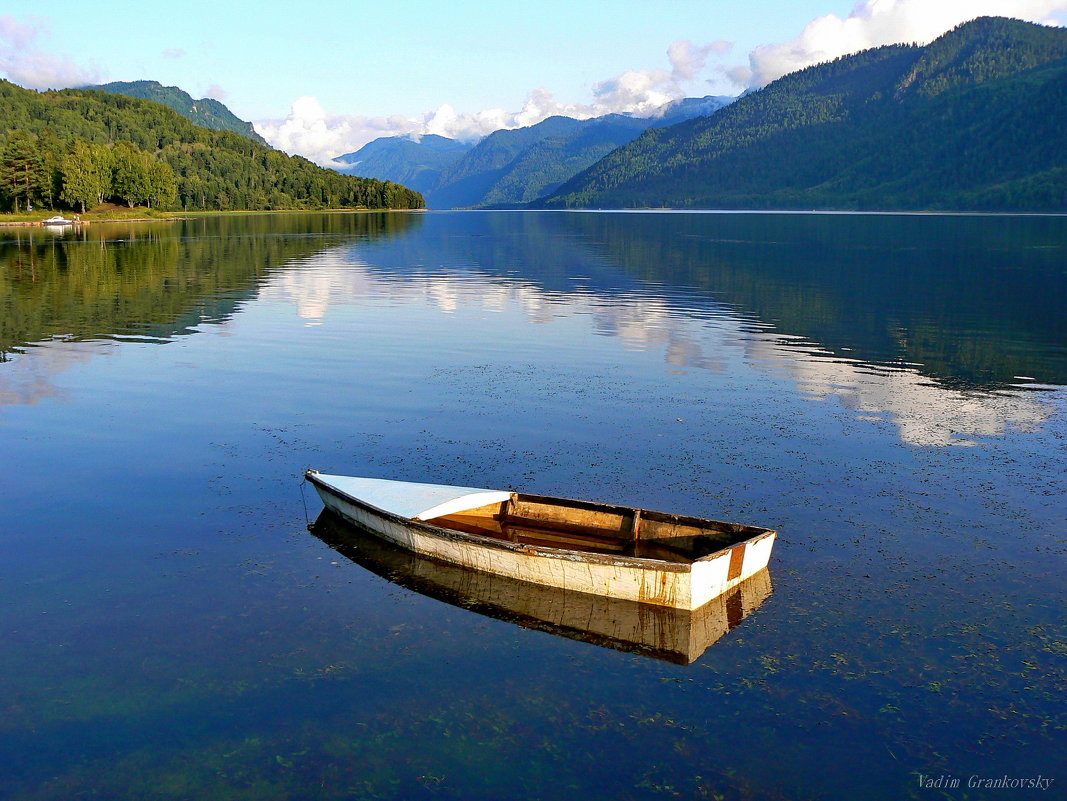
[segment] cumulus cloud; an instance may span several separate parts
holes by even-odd
[[[169,48],[162,51],[163,58],[174,59],[183,58],[186,54],[186,50],[179,48]]]
[[[229,93],[217,83],[211,85],[205,93],[205,97],[220,101],[224,101],[229,97]]]
[[[686,96],[686,88],[697,82],[712,56],[722,56],[730,50],[732,44],[721,40],[698,46],[688,40],[678,40],[666,50],[670,68],[633,69],[597,83],[592,88],[592,97],[589,103],[564,103],[546,88],[539,88],[529,92],[519,110],[491,109],[465,113],[446,103],[417,117],[399,115],[376,117],[328,113],[314,97],[303,97],[294,102],[286,119],[256,121],[254,125],[258,133],[274,146],[289,153],[302,155],[323,165],[335,164],[334,157],[357,150],[365,144],[379,137],[406,135],[416,138],[429,133],[465,141],[475,141],[497,130],[530,126],[556,115],[582,119],[613,113],[625,113],[650,117],[668,103]]]
[[[0,74],[22,87],[38,90],[69,87],[101,82],[101,72],[97,69],[88,69],[76,64],[71,59],[52,56],[38,49],[37,41],[45,29],[44,24],[37,20],[21,22],[12,16],[0,16]]]
[[[672,78],[677,82],[688,81],[696,79],[704,68],[710,55],[724,55],[732,49],[732,43],[723,40],[719,40],[702,46],[694,46],[690,40],[680,40],[671,44],[668,50],[668,58],[672,67]]]
[[[667,52],[670,70],[659,68],[626,71],[615,77],[599,82],[594,87],[592,104],[580,107],[586,117],[614,113],[629,113],[638,116],[651,116],[668,103],[686,96],[688,88],[699,79],[711,56],[723,56],[733,47],[731,43],[721,40],[702,45],[695,45],[689,40],[677,40],[669,46]]]
[[[280,120],[262,120],[254,122],[255,130],[275,147],[288,153],[302,155],[321,164],[330,164],[333,157],[349,152],[378,137],[407,134],[418,130],[418,122],[403,116],[377,117],[327,113],[315,97],[307,96],[296,99],[288,116]]]
[[[734,66],[724,73],[738,85],[755,88],[761,87],[788,73],[844,55],[879,46],[898,43],[927,43],[959,24],[981,16],[1005,16],[1046,24],[1060,24],[1067,13],[1067,0],[861,0],[846,18],[832,14],[816,18],[805,27],[798,37],[788,42],[757,47],[750,53],[748,66]]]
[[[474,112],[460,112],[447,103],[418,117],[395,115],[377,117],[327,112],[315,97],[307,96],[297,99],[292,105],[289,115],[281,120],[259,120],[254,123],[255,130],[275,147],[289,153],[302,155],[321,164],[332,165],[334,157],[357,150],[365,144],[380,137],[407,135],[416,138],[429,133],[464,141],[474,141],[496,130],[532,125],[554,114],[574,114],[580,111],[579,107],[559,104],[551,94],[544,90],[536,90],[529,95],[519,112],[509,112],[503,109],[491,109]]]

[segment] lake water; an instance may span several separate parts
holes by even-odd
[[[757,214],[434,212],[385,214],[228,216],[170,223],[94,225],[75,233],[0,227],[0,798],[7,799],[903,799],[1064,798],[1067,664],[1064,593],[1067,442],[1067,218]],[[743,618],[688,666],[480,613],[476,604],[417,591],[397,573],[360,564],[360,551],[307,530],[322,506],[300,479],[305,468],[399,479],[495,487],[613,502],[779,528],[768,585]],[[1052,790],[968,788],[969,780],[1054,778]]]

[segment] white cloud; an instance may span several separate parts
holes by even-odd
[[[474,141],[496,130],[532,125],[554,114],[579,115],[583,110],[577,106],[560,105],[548,91],[539,89],[530,94],[519,112],[508,112],[502,109],[490,109],[477,112],[460,112],[447,103],[416,118],[399,115],[376,117],[331,113],[326,111],[315,97],[305,96],[295,101],[288,116],[281,120],[261,120],[254,123],[255,130],[274,146],[288,153],[302,155],[318,163],[329,165],[336,156],[357,150],[365,144],[379,137],[409,135],[415,138],[429,133],[465,141]]]
[[[52,56],[37,49],[37,40],[45,28],[44,23],[35,19],[28,23],[19,21],[12,16],[0,16],[0,73],[12,82],[29,89],[40,90],[54,88],[63,88],[101,82],[101,71],[95,68],[87,69],[76,64],[68,58]]]
[[[659,68],[627,71],[593,85],[590,103],[563,103],[548,89],[538,88],[530,92],[519,110],[491,109],[474,112],[460,112],[447,103],[418,117],[398,115],[375,117],[328,113],[313,96],[298,98],[286,119],[255,121],[255,129],[272,145],[288,153],[299,154],[321,164],[330,165],[334,157],[357,150],[374,139],[387,136],[435,134],[464,141],[474,141],[498,130],[530,126],[557,115],[581,119],[612,113],[630,113],[639,116],[651,115],[664,105],[686,95],[686,86],[698,80],[710,57],[727,53],[732,45],[722,40],[703,45],[695,45],[686,39],[674,42],[666,51],[671,69]]]
[[[164,50],[162,54],[164,58],[173,59],[177,59],[184,58],[186,54],[186,50],[179,48],[170,48]]]
[[[661,106],[682,96],[681,90],[670,71],[659,69],[648,69],[644,70],[629,70],[613,78],[600,82],[595,86],[593,108],[604,110],[599,113],[623,112],[621,113],[650,114]]]
[[[585,111],[584,116],[599,116],[610,113],[629,113],[638,116],[652,115],[665,104],[686,96],[688,86],[697,81],[712,55],[722,56],[731,49],[732,43],[720,40],[703,45],[694,45],[690,40],[677,40],[668,47],[667,54],[671,69],[628,70],[615,77],[598,83],[594,88],[592,105],[579,107]]]
[[[1046,24],[1060,24],[1067,13],[1067,0],[861,0],[846,18],[831,14],[817,18],[808,24],[797,38],[785,43],[759,46],[750,53],[748,67],[738,66],[726,71],[726,75],[741,86],[760,87],[788,73],[844,55],[879,46],[898,43],[927,43],[959,24],[981,16],[1005,16]]]
[[[690,40],[680,40],[673,43],[668,49],[668,57],[672,67],[672,76],[677,82],[694,80],[704,68],[708,58],[711,54],[724,55],[732,48],[732,44],[723,40],[718,40],[703,46],[694,46]]]
[[[374,118],[355,115],[331,114],[325,111],[315,97],[307,96],[297,99],[292,105],[290,113],[285,119],[255,121],[255,130],[275,147],[288,153],[302,155],[319,163],[328,164],[333,157],[358,149],[363,144],[381,136],[392,136],[415,132],[419,129],[418,123],[400,115]]]
[[[229,96],[229,94],[223,87],[216,83],[211,85],[206,92],[205,97],[217,100],[221,102],[226,100]]]

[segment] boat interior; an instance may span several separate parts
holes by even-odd
[[[558,548],[576,551],[647,558],[671,562],[689,563],[764,533],[768,529],[636,509],[514,493],[509,500],[428,519],[423,522],[449,529],[527,545]]]

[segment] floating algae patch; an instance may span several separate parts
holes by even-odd
[[[206,731],[163,753],[140,747],[107,762],[106,772],[90,757],[70,772],[56,776],[34,790],[11,794],[12,799],[75,797],[88,792],[115,799],[211,797],[225,799],[288,798],[450,799],[543,798],[543,787],[552,786],[560,798],[581,798],[608,792],[617,799],[647,799],[650,788],[689,798],[714,798],[716,793],[756,801],[777,797],[754,791],[704,750],[709,745],[680,720],[629,705],[610,710],[604,705],[588,707],[519,690],[503,699],[469,696],[429,704],[405,705],[369,717],[342,705],[304,707],[278,735],[214,736]],[[615,766],[610,777],[597,774],[605,754],[610,754]],[[424,748],[410,749],[411,742],[425,743]]]

